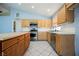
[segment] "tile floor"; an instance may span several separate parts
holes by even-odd
[[[57,56],[56,52],[54,51],[48,43],[47,41],[32,41],[31,40],[30,45],[28,49],[25,53],[24,56]]]

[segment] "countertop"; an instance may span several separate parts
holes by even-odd
[[[68,35],[72,34],[70,35],[75,34],[75,30],[67,30],[54,32],[52,29],[44,29],[46,28],[42,29],[44,28],[40,29],[39,28],[38,32],[48,32],[52,34],[54,33],[55,34],[59,34]]]
[[[22,35],[26,33],[29,33],[27,32],[12,32],[10,33],[4,33],[0,34],[0,41],[2,41],[8,39],[15,37]]]
[[[71,35],[76,33],[74,32],[49,32],[53,34],[54,33],[55,34],[59,34],[68,35],[72,34]]]

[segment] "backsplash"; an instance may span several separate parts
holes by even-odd
[[[75,34],[75,28],[74,23],[66,23],[61,25],[61,29],[60,32],[74,32]]]

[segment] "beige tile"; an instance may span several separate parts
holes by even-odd
[[[25,52],[24,56],[57,56],[57,54],[55,52],[48,43],[47,41],[32,41],[30,42],[30,46],[27,51],[28,52]]]

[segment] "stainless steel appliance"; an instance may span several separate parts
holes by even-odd
[[[38,32],[38,27],[36,23],[31,23],[30,26],[30,33],[31,41],[36,41],[37,39],[37,32],[38,34],[37,30]]]

